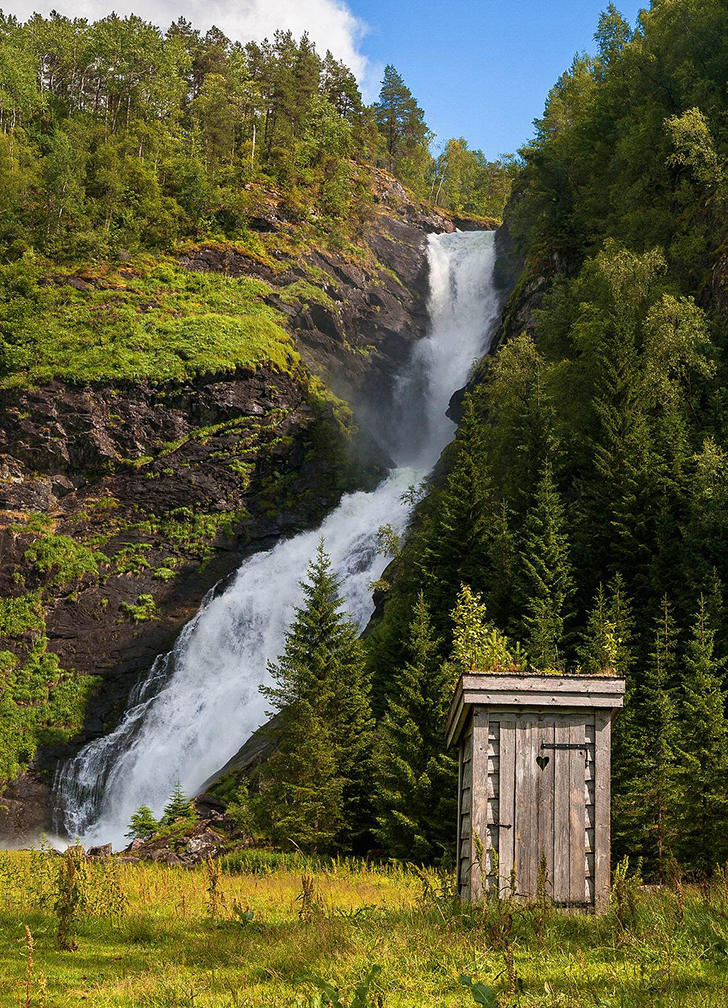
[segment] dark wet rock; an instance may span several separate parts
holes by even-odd
[[[48,810],[51,799],[51,789],[46,779],[32,771],[21,774],[8,784],[0,794],[0,836],[8,836],[21,843],[26,839],[35,841],[48,825]]]
[[[87,856],[91,858],[106,858],[112,856],[112,844],[108,843],[103,845],[91,847],[88,849]]]
[[[167,865],[188,866],[199,864],[222,853],[228,842],[226,838],[214,828],[216,821],[209,819],[201,819],[195,823],[170,835],[146,841],[135,839],[118,858],[122,861],[150,861]],[[217,815],[217,822],[222,821],[222,817]]]

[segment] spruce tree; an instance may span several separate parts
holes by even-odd
[[[275,685],[261,688],[276,710],[292,709],[282,717],[278,744],[284,754],[294,752],[294,740],[308,747],[298,758],[297,782],[288,786],[279,764],[272,760],[261,772],[261,787],[269,821],[278,816],[291,816],[290,806],[303,807],[303,776],[306,765],[310,766],[311,781],[326,790],[329,802],[340,789],[342,814],[340,825],[335,834],[337,846],[358,848],[371,825],[370,811],[372,724],[369,681],[365,667],[364,651],[355,625],[349,616],[342,613],[338,579],[333,572],[322,541],[308,572],[308,580],[302,583],[304,604],[295,610],[294,619],[287,634],[284,653],[268,667]],[[315,729],[308,737],[302,737],[295,716],[298,704],[299,709]],[[332,759],[326,761],[321,753],[327,747]],[[322,834],[321,843],[330,843]]]
[[[583,673],[595,675],[613,673],[626,677],[634,663],[633,646],[634,621],[626,594],[623,578],[618,572],[606,588],[600,583],[577,654]]]
[[[654,642],[641,685],[636,716],[640,726],[641,743],[638,749],[636,739],[634,755],[639,770],[633,786],[632,813],[642,825],[642,852],[647,870],[660,880],[665,880],[669,863],[674,855],[674,833],[676,793],[675,776],[675,758],[678,739],[678,714],[675,696],[675,686],[677,678],[677,630],[669,600],[664,596],[655,621]]]
[[[308,699],[298,699],[281,711],[277,747],[262,769],[260,776],[260,795],[254,806],[261,825],[272,841],[279,846],[293,845],[307,852],[325,852],[333,848],[343,826],[343,780],[339,773],[330,731],[325,719]]]
[[[164,808],[162,816],[160,820],[160,825],[165,826],[171,825],[181,819],[189,819],[195,814],[191,800],[185,794],[179,781],[175,785],[172,793],[167,803]]]
[[[569,607],[574,590],[573,574],[569,554],[565,510],[561,497],[554,483],[550,465],[546,464],[537,487],[534,502],[525,519],[520,557],[521,575],[521,596],[526,649],[531,663],[540,668],[562,668],[564,661],[564,643],[566,623],[570,614]]]
[[[462,583],[485,588],[490,582],[489,544],[493,536],[493,530],[491,492],[484,447],[485,432],[481,418],[476,413],[473,395],[468,395],[464,402],[462,419],[455,439],[448,450],[450,469],[443,485],[436,493],[434,503],[434,516],[424,536],[417,560],[418,575],[432,613],[438,634],[447,636],[450,629],[447,618]]]
[[[128,831],[125,836],[131,839],[139,839],[143,841],[151,839],[159,830],[160,824],[154,816],[152,809],[145,805],[141,805],[133,814],[129,824]]]
[[[445,743],[445,721],[453,685],[452,665],[441,662],[428,607],[421,592],[413,608],[407,651],[409,660],[395,678],[393,694],[379,728],[375,761],[377,821],[376,835],[389,854],[406,860],[431,861],[451,851],[457,799],[457,765],[455,757],[447,751]]]
[[[726,697],[721,685],[722,662],[716,659],[714,651],[714,630],[710,625],[705,598],[701,597],[685,655],[682,695],[682,713],[677,754],[676,780],[678,793],[675,811],[678,858],[684,863],[692,863],[704,877],[719,863],[723,865],[728,857],[728,724],[725,707]]]

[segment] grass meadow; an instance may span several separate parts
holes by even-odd
[[[555,911],[545,899],[531,907],[505,901],[467,907],[452,898],[450,879],[433,872],[353,862],[320,863],[253,852],[196,869],[96,861],[35,851],[0,854],[0,1005],[28,1008],[260,1008],[270,1006],[356,1008],[453,1008],[471,1005],[558,1008],[570,1006],[686,1006],[721,1008],[728,1003],[728,891],[721,875],[711,888],[645,892],[628,883],[622,886],[609,913],[596,917]],[[465,986],[461,976],[471,977],[474,987]]]

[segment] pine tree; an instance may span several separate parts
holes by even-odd
[[[462,419],[455,439],[449,450],[451,466],[443,486],[436,494],[433,520],[425,533],[417,561],[418,576],[426,595],[438,633],[445,635],[449,633],[448,617],[462,582],[479,588],[488,586],[490,562],[488,550],[495,526],[491,519],[494,506],[491,501],[490,484],[484,450],[484,425],[475,410],[473,396],[466,396]]]
[[[160,825],[165,826],[171,825],[181,819],[189,819],[195,814],[191,800],[185,794],[179,781],[175,785],[172,793],[168,801],[163,810],[163,814],[160,820]]]
[[[678,799],[675,806],[678,856],[682,862],[694,864],[701,874],[706,875],[719,863],[723,864],[728,856],[728,722],[726,718],[726,698],[721,686],[721,663],[714,655],[714,631],[710,625],[705,599],[701,596],[685,657],[682,712],[677,757],[676,781],[678,789]]]
[[[142,805],[136,810],[132,816],[129,824],[128,831],[125,836],[131,839],[138,839],[146,841],[152,838],[159,830],[160,824],[156,819],[151,809],[147,805]]]
[[[298,699],[283,709],[280,715],[280,732],[276,749],[260,773],[260,795],[254,806],[261,825],[274,843],[280,846],[294,845],[307,852],[325,852],[332,848],[343,827],[343,780],[339,773],[330,731],[325,720],[308,700]]]
[[[612,673],[622,676],[627,676],[634,662],[632,647],[634,624],[626,594],[623,578],[617,573],[606,590],[600,583],[577,653],[583,673],[595,675]]]
[[[308,572],[308,580],[302,583],[305,604],[296,609],[282,656],[269,667],[275,686],[261,688],[277,711],[307,703],[311,712],[305,716],[321,720],[309,755],[312,777],[319,775],[321,786],[331,787],[331,795],[340,787],[342,807],[341,827],[336,834],[337,845],[351,847],[359,846],[372,822],[368,796],[371,790],[371,751],[373,726],[370,707],[370,686],[365,667],[364,651],[356,627],[348,615],[342,613],[338,579],[333,572],[322,541]],[[290,815],[290,806],[303,794],[292,787],[287,792],[285,779],[273,778],[277,764],[273,762],[262,770],[262,788],[270,788],[274,782],[278,790],[271,792],[267,807],[272,818],[277,794],[284,803],[279,814]],[[292,736],[301,737],[294,718],[290,712],[283,717],[278,743],[284,752],[293,752]],[[322,740],[326,740],[330,749],[331,763],[321,757]],[[302,788],[305,762],[302,756],[297,786]]]
[[[569,554],[565,510],[561,497],[554,483],[550,465],[546,464],[537,487],[534,504],[526,516],[520,557],[522,610],[527,652],[531,663],[540,668],[563,668],[565,627],[570,614],[569,606],[574,590],[573,574]]]
[[[634,794],[635,784],[641,776],[643,735],[635,705],[636,689],[633,673],[635,663],[634,644],[634,619],[622,576],[618,572],[606,589],[600,583],[577,654],[585,674],[606,674],[613,673],[626,678],[626,690],[623,708],[613,727],[612,746],[612,789],[614,810],[612,836],[614,849],[621,854],[633,855],[643,840]]]
[[[431,135],[424,119],[424,113],[395,67],[390,64],[385,67],[379,98],[374,107],[375,120],[384,140],[387,154],[386,166],[414,188],[422,189],[426,171],[431,163],[428,146]]]
[[[453,684],[452,666],[439,660],[439,642],[435,639],[430,614],[421,592],[413,608],[408,645],[408,662],[395,678],[393,694],[379,729],[375,761],[377,820],[377,837],[391,856],[417,861],[430,861],[451,850],[457,791],[457,762],[445,747],[445,721]]]
[[[632,813],[642,825],[642,850],[646,867],[661,881],[666,877],[669,862],[674,855],[674,832],[676,793],[675,780],[675,757],[678,738],[677,707],[675,698],[677,639],[677,630],[668,598],[664,596],[655,622],[654,643],[641,685],[636,716],[640,727],[641,745],[633,754],[638,767],[638,774],[633,784]]]

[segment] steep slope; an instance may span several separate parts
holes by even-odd
[[[365,419],[387,408],[393,375],[423,330],[424,250],[426,232],[454,229],[450,221],[419,206],[392,176],[377,171],[372,192],[375,210],[358,239],[340,248],[312,245],[304,229],[286,218],[280,197],[270,190],[261,195],[255,246],[208,244],[184,247],[166,269],[195,275],[208,274],[213,288],[194,293],[196,305],[173,305],[174,321],[203,320],[209,347],[225,324],[238,285],[254,284],[239,318],[262,318],[272,333],[256,360],[241,362],[240,341],[197,371],[195,356],[178,355],[187,374],[168,378],[165,357],[154,374],[134,380],[124,372],[136,362],[120,358],[111,339],[82,375],[68,374],[67,359],[78,369],[79,353],[28,365],[28,382],[9,382],[0,395],[0,501],[5,511],[0,538],[2,553],[2,656],[6,684],[0,779],[8,780],[0,828],[16,836],[47,823],[49,775],[57,761],[112,726],[123,710],[131,687],[159,653],[167,650],[210,588],[237,567],[243,555],[316,522],[348,490],[373,485],[388,460],[354,420],[350,406],[328,390],[347,396]],[[66,270],[39,277],[34,291],[49,289],[48,324],[54,326],[61,296],[66,313],[102,319],[101,339],[124,298],[124,352],[144,337],[127,337],[128,326],[145,325],[166,307],[159,279],[151,291],[147,264],[130,262],[118,269]],[[218,282],[225,286],[223,308],[216,299]],[[22,773],[41,744],[31,772]]]

